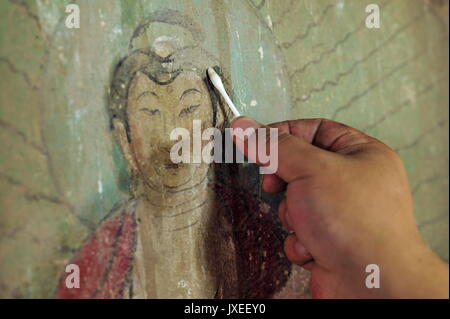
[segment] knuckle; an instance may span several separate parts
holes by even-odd
[[[394,150],[387,146],[385,146],[385,150],[384,153],[387,158],[397,166],[403,166],[403,162],[399,154]]]

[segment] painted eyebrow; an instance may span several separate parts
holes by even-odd
[[[158,97],[158,96],[155,92],[149,91],[145,91],[143,92],[135,99],[138,100],[142,97],[147,95],[150,94],[156,97]]]
[[[186,90],[181,94],[180,99],[180,100],[186,95],[192,92],[197,92],[201,94],[201,91],[195,88],[191,88]]]
[[[140,111],[143,111],[149,114],[153,115],[160,112],[160,110],[158,109],[151,109],[144,107],[145,108],[141,108]]]

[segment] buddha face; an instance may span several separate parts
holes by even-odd
[[[193,120],[201,120],[203,129],[211,126],[213,114],[211,101],[207,87],[200,77],[194,72],[186,71],[178,75],[171,83],[162,85],[155,82],[143,73],[137,72],[131,81],[128,94],[127,111],[131,140],[130,151],[140,175],[146,185],[157,189],[166,188],[177,190],[188,188],[197,184],[204,178],[208,168],[207,164],[182,163],[174,164],[170,158],[170,152],[173,145],[179,141],[170,140],[170,132],[177,127],[188,129],[192,136]],[[192,137],[191,139],[191,151],[192,149]]]

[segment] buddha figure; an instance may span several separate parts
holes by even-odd
[[[109,111],[112,130],[127,165],[132,184],[129,200],[116,206],[98,227],[70,262],[80,267],[80,288],[66,288],[64,272],[55,296],[64,298],[267,298],[280,289],[288,278],[290,266],[283,253],[284,233],[270,206],[256,196],[239,187],[239,177],[235,168],[237,164],[173,163],[170,158],[171,147],[178,141],[170,140],[171,130],[181,127],[193,132],[193,120],[200,120],[203,129],[210,127],[224,128],[228,117],[219,98],[215,94],[206,76],[206,69],[216,63],[199,45],[181,47],[175,38],[164,36],[154,41],[150,47],[135,49],[116,65],[110,89]],[[187,16],[172,21],[185,21],[180,27],[186,27]],[[143,29],[140,25],[134,35]],[[150,28],[151,20],[144,25]]]

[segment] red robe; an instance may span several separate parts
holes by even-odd
[[[80,288],[67,288],[65,281],[68,274],[65,273],[60,280],[56,295],[57,298],[121,298],[128,283],[130,275],[136,243],[137,225],[135,219],[135,213],[132,208],[127,207],[118,214],[107,219],[100,226],[79,251],[70,263],[78,265],[80,270]]]

